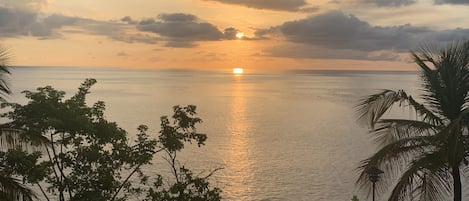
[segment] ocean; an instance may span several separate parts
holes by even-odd
[[[130,134],[131,138],[135,135],[137,126],[143,124],[149,126],[151,135],[156,137],[159,130],[160,116],[172,114],[172,105],[196,105],[199,117],[203,119],[203,123],[198,127],[198,131],[208,135],[206,146],[199,148],[195,145],[187,145],[179,157],[180,163],[203,175],[212,169],[221,168],[210,180],[212,184],[222,189],[224,200],[270,201],[349,201],[354,194],[364,200],[367,192],[361,192],[355,182],[358,174],[356,169],[360,162],[376,150],[376,146],[366,127],[358,123],[354,107],[361,98],[384,89],[403,89],[414,95],[419,92],[418,77],[416,72],[348,71],[293,71],[285,73],[233,75],[229,73],[203,71],[167,70],[141,70],[106,68],[50,67],[14,67],[9,78],[14,93],[8,100],[12,102],[27,103],[21,91],[48,85],[67,92],[67,97],[73,95],[81,82],[88,78],[94,78],[99,81],[92,89],[87,101],[91,104],[98,100],[105,101],[107,109],[105,115],[110,120],[115,121]],[[144,168],[149,175],[168,174],[169,170],[161,155],[157,155],[153,165]]]

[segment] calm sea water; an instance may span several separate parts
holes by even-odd
[[[234,76],[228,73],[110,69],[70,68],[17,68],[12,70],[11,83],[14,94],[9,101],[25,103],[26,99],[19,93],[24,90],[32,90],[40,86],[53,85],[56,89],[65,90],[70,97],[85,78],[96,78],[99,82],[93,88],[88,100],[90,104],[98,100],[104,100],[107,106],[106,115],[110,120],[115,121],[132,135],[140,124],[147,124],[155,137],[159,128],[159,116],[171,114],[172,105],[197,104],[199,116],[205,121],[199,127],[199,131],[209,136],[206,147],[187,146],[180,158],[181,163],[204,175],[207,171],[221,167],[225,168],[213,176],[211,182],[222,189],[225,200],[240,200],[275,201],[279,200],[346,201],[356,194],[364,198],[365,192],[360,192],[355,185],[357,164],[375,151],[375,146],[366,129],[357,124],[353,107],[361,97],[376,92],[380,89],[403,89],[413,92],[418,92],[417,73],[379,72],[352,72],[330,71],[303,72],[280,74],[248,74],[241,76]],[[161,156],[156,156],[154,165],[145,169],[151,175],[168,173],[167,165],[161,160]]]

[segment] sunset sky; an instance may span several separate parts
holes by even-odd
[[[202,69],[229,69],[240,66],[253,71],[278,71],[292,69],[365,69],[388,70],[413,70],[414,66],[409,57],[409,51],[425,44],[439,45],[456,40],[469,38],[469,0],[0,0],[0,43],[11,52],[13,59],[12,64],[20,66],[67,66],[108,67]]]

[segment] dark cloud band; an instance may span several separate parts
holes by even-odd
[[[318,10],[318,8],[316,7],[308,7],[308,3],[304,0],[205,0],[208,1],[214,1],[227,4],[239,5],[251,8],[259,9],[272,10],[282,11],[297,12],[314,12]]]
[[[153,18],[142,20],[137,24],[137,28],[139,31],[155,33],[163,37],[167,42],[166,46],[172,47],[183,48],[195,47],[196,46],[195,42],[200,41],[209,41],[230,40],[235,39],[235,36],[238,30],[234,28],[228,28],[223,32],[218,29],[215,25],[201,21],[196,15],[181,13],[173,13],[171,14],[162,14],[157,17],[159,18],[153,19]]]
[[[469,29],[438,30],[434,30],[427,27],[415,26],[408,24],[396,26],[373,26],[353,15],[347,15],[340,11],[334,11],[295,21],[286,22],[279,26],[257,31],[256,34],[261,38],[276,37],[276,35],[280,35],[287,40],[295,44],[301,44],[306,53],[301,54],[303,58],[308,57],[308,47],[321,48],[326,49],[330,52],[335,49],[338,53],[330,58],[348,58],[355,51],[366,53],[374,53],[386,51],[391,51],[397,53],[406,52],[427,43],[438,43],[442,44],[456,40],[467,39],[469,36]],[[292,56],[285,51],[273,50],[268,50],[273,55],[281,55]],[[378,54],[380,59],[390,59],[394,58],[393,56]],[[311,57],[316,58],[319,54],[309,50]]]

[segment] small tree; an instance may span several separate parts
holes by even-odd
[[[10,173],[19,176],[24,183],[37,185],[46,200],[72,201],[93,200],[97,201],[126,200],[130,197],[142,194],[148,188],[143,188],[148,182],[148,176],[141,170],[142,166],[150,164],[156,153],[165,151],[174,155],[171,160],[176,161],[175,152],[183,148],[186,141],[196,141],[198,145],[203,145],[207,135],[195,133],[195,125],[202,121],[195,116],[195,106],[180,107],[174,106],[174,125],[170,126],[169,119],[162,117],[162,130],[158,139],[150,139],[147,133],[148,127],[143,125],[139,126],[136,140],[131,144],[127,138],[127,132],[121,128],[114,122],[110,122],[104,117],[105,104],[101,101],[96,102],[90,107],[86,105],[86,97],[92,85],[97,81],[93,79],[87,79],[79,88],[77,93],[69,99],[64,99],[65,92],[56,90],[49,86],[38,88],[37,92],[25,91],[24,93],[30,101],[25,105],[7,103],[2,105],[13,109],[2,115],[12,121],[2,127],[17,130],[23,143],[42,147],[42,152],[28,152],[20,147],[12,149],[0,156],[0,161],[12,169]],[[141,185],[136,185],[130,181],[130,177],[137,177]],[[28,161],[20,160],[29,157]],[[206,182],[206,177],[200,180]]]
[[[220,194],[221,190],[218,188],[210,188],[209,183],[207,180],[217,169],[213,170],[206,177],[197,177],[193,175],[192,171],[183,166],[179,166],[176,159],[177,155],[184,147],[184,142],[190,142],[195,141],[198,146],[204,145],[204,143],[207,138],[205,134],[196,133],[195,125],[201,122],[201,119],[195,117],[196,113],[196,106],[190,106],[184,107],[174,106],[173,124],[166,115],[161,118],[161,129],[159,139],[160,145],[160,149],[164,150],[166,155],[165,158],[169,164],[175,181],[173,184],[165,185],[161,175],[158,175],[157,180],[149,190],[146,199],[148,201],[217,201],[221,199]]]

